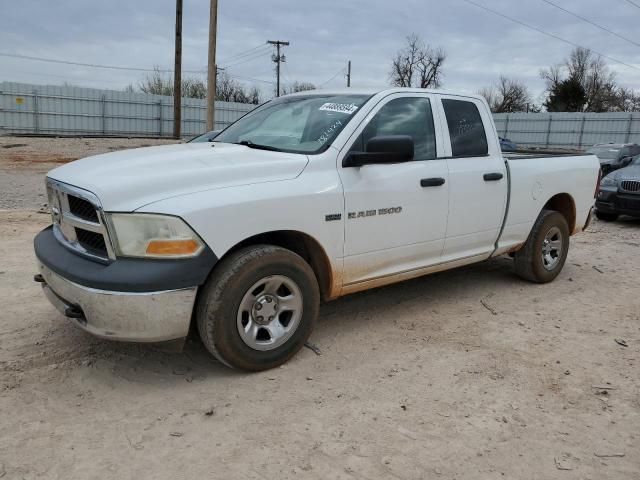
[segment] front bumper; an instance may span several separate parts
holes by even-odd
[[[42,284],[43,291],[51,303],[64,315],[73,319],[78,326],[97,337],[121,341],[144,342],[160,342],[184,338],[188,334],[197,288],[192,288],[151,292],[120,292],[94,289],[74,283],[53,272],[41,262],[37,262],[41,276],[36,277]]]
[[[107,264],[94,261],[67,249],[55,237],[50,226],[35,237],[34,245],[39,271],[36,280],[41,282],[46,296],[55,307],[66,316],[73,319],[78,326],[99,337],[115,340],[138,342],[161,342],[185,338],[188,334],[198,286],[203,285],[218,259],[208,247],[197,257],[181,260],[163,260],[128,258],[120,258]]]
[[[640,217],[640,195],[636,194],[629,194],[616,190],[600,189],[597,195],[595,205],[597,210],[604,213],[621,214],[636,217]]]

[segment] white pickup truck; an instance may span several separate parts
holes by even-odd
[[[269,369],[286,361],[304,345],[315,324],[320,301],[511,253],[518,275],[533,282],[553,281],[564,265],[571,237],[588,226],[599,177],[599,160],[593,155],[504,158],[487,103],[479,96],[415,89],[355,90],[305,92],[275,99],[254,110],[221,132],[213,142],[154,147],[93,156],[52,170],[46,179],[53,224],[35,237],[35,249],[40,273],[36,277],[53,305],[87,331],[102,338],[127,341],[159,342],[186,338],[193,321],[206,348],[225,365],[248,370]]]

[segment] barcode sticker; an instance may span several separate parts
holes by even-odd
[[[324,103],[318,110],[325,111],[329,111],[348,114],[349,115],[353,114],[359,107],[353,104],[329,103]]]

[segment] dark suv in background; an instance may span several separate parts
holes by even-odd
[[[599,159],[601,164],[602,174],[605,175],[614,170],[627,166],[636,155],[640,155],[640,145],[636,144],[619,144],[610,143],[606,144],[597,144],[586,151],[586,153],[595,154]]]
[[[622,214],[640,218],[640,154],[632,159],[628,166],[621,168],[606,175],[601,181],[596,200],[596,215],[600,220],[611,221],[615,220]]]

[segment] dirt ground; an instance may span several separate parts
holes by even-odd
[[[31,239],[50,219],[38,212],[45,164],[10,165],[0,145],[0,187],[5,198],[8,178],[23,178],[21,204],[2,203],[0,214],[0,479],[176,479],[180,478],[261,479],[311,478],[324,479],[640,479],[640,221],[595,222],[586,233],[573,237],[567,264],[555,283],[532,285],[515,278],[510,259],[504,258],[346,297],[323,306],[318,326],[311,339],[322,355],[305,348],[283,368],[255,374],[232,371],[213,361],[194,338],[180,355],[164,353],[149,347],[100,341],[79,330],[50,306],[32,279],[35,271]]]
[[[76,159],[117,150],[175,143],[177,141],[168,139],[86,138],[22,137],[0,136],[0,209],[31,208],[40,208],[46,200],[43,184],[46,172],[55,167]]]

